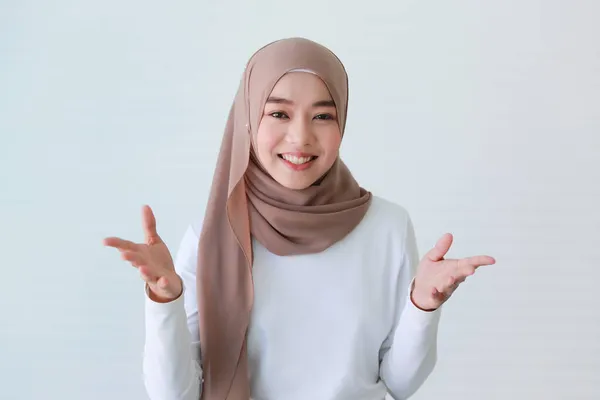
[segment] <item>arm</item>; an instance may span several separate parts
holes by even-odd
[[[437,359],[437,337],[441,308],[430,312],[419,309],[411,300],[411,293],[418,261],[418,254],[413,227],[409,218],[405,239],[404,261],[400,271],[399,285],[400,297],[398,303],[399,314],[395,328],[382,348],[383,355],[380,367],[380,374],[390,393],[397,400],[404,400],[413,395],[422,385],[434,369]]]
[[[196,268],[198,235],[190,226],[183,237],[174,265],[177,273],[182,279],[183,285],[183,293],[179,298],[167,303],[161,303],[153,301],[146,290],[145,307],[145,343],[143,361],[144,384],[148,395],[151,400],[198,400],[200,396],[200,387],[202,376],[202,371],[200,365],[200,352],[196,298]]]

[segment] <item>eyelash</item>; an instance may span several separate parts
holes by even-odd
[[[323,114],[318,114],[315,118],[315,119],[324,120],[332,120],[336,119],[331,114],[325,113]],[[271,117],[279,119],[283,119],[282,115],[288,118],[290,118],[283,112],[273,112],[269,114]],[[319,117],[327,117],[325,118],[317,118]]]

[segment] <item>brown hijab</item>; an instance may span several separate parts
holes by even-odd
[[[278,80],[288,72],[298,69],[309,70],[321,78],[327,86],[336,105],[339,125],[343,136],[348,100],[348,84],[346,72],[340,60],[328,49],[312,41],[300,37],[276,41],[258,50],[249,60],[228,118],[218,159],[199,243],[197,284],[201,357],[204,379],[201,399],[207,400],[248,400],[250,396],[246,341],[253,299],[252,265],[253,259],[251,236],[273,253],[279,255],[305,254],[323,251],[346,236],[363,218],[371,202],[371,193],[360,187],[339,157],[321,181],[303,190],[291,190],[280,185],[258,165],[251,148],[262,115],[265,102]]]

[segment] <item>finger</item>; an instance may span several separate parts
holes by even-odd
[[[446,285],[443,291],[446,296],[446,297],[450,297],[462,282],[464,282],[465,278],[464,277],[460,277],[450,276],[447,280]]]
[[[482,255],[480,256],[476,256],[470,257],[463,259],[465,264],[471,265],[475,267],[483,266],[492,265],[496,262],[494,258],[489,256]]]
[[[434,297],[438,299],[447,299],[456,291],[460,284],[464,282],[469,274],[468,272],[474,272],[474,268],[469,266],[470,270],[464,274],[459,270],[455,270],[453,274],[442,279],[442,283],[438,285],[435,289],[436,294]],[[458,260],[447,260],[448,262],[452,262],[456,267]]]
[[[150,283],[154,283],[158,279],[157,278],[150,270],[147,266],[143,265],[138,268],[141,277],[145,282]]]
[[[122,251],[128,250],[129,251],[135,251],[139,249],[139,245],[133,242],[116,237],[108,237],[103,240],[103,244],[106,246],[116,248]]]
[[[440,277],[437,284],[435,286],[436,292],[440,293],[444,293],[448,292],[455,283],[456,280],[455,280],[454,276],[447,276],[443,277]]]
[[[451,233],[446,233],[439,239],[434,248],[429,251],[425,256],[430,260],[436,262],[442,260],[447,253],[453,241],[453,237]]]
[[[435,279],[437,283],[435,286],[441,291],[446,291],[449,286],[462,283],[467,277],[473,275],[476,269],[476,268],[468,264],[463,260],[451,259],[447,259],[440,262],[439,274]]]
[[[463,276],[458,276],[460,277],[456,277],[453,286],[456,288],[465,281],[467,277]]]
[[[129,261],[133,266],[138,267],[139,267],[146,264],[146,260],[145,259],[141,253],[136,251],[123,251],[121,254],[121,258],[124,260]]]
[[[159,288],[164,289],[166,289],[168,285],[168,281],[166,277],[162,276],[157,280],[157,284]]]
[[[467,263],[465,259],[461,259],[457,260],[452,260],[454,261],[453,265],[455,265],[455,276],[456,276],[461,279],[465,279],[475,273],[477,267],[468,263]]]
[[[436,288],[434,288],[433,291],[432,295],[437,301],[444,302],[447,297],[447,296],[443,290],[439,290]]]
[[[458,284],[458,280],[453,276],[449,276],[446,283],[446,290],[450,289],[457,286]]]
[[[145,240],[147,244],[153,244],[159,242],[160,238],[156,230],[156,220],[152,210],[149,205],[144,205],[142,210],[143,228],[144,232]]]

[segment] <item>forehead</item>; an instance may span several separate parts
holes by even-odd
[[[264,47],[255,53],[250,59],[245,69],[236,100],[236,105],[243,120],[248,122],[251,130],[258,126],[263,114],[266,101],[273,92],[277,83],[282,80],[284,76],[298,70],[307,70],[312,71],[325,82],[324,88],[318,83],[319,90],[327,89],[336,105],[340,127],[344,131],[348,101],[348,78],[344,67],[340,60],[328,49],[314,42],[304,39],[296,38],[278,41]],[[316,92],[308,91],[303,94]]]
[[[304,100],[309,101],[331,100],[332,97],[326,85],[321,78],[314,74],[309,72],[290,72],[283,75],[273,88],[271,95],[296,101],[300,101]]]

